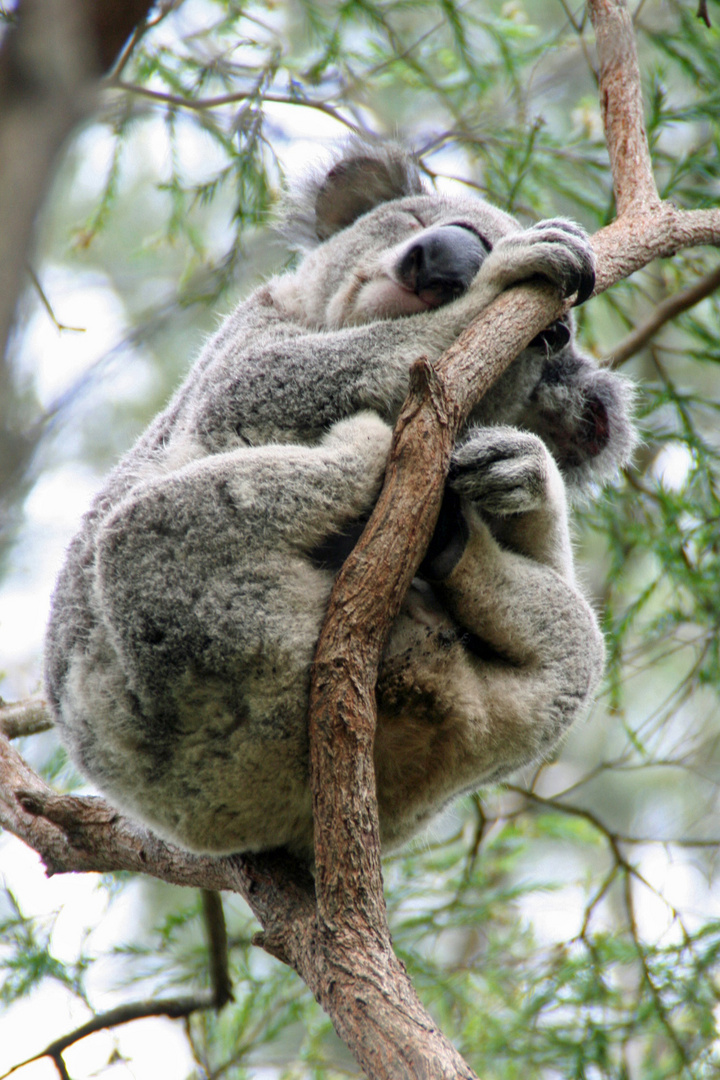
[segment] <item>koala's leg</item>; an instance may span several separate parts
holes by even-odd
[[[98,535],[95,596],[104,636],[72,686],[83,686],[82,710],[93,717],[82,738],[85,770],[117,803],[193,851],[243,851],[289,844],[299,850],[311,844],[312,818],[308,791],[306,718],[309,670],[334,575],[312,565],[307,552],[322,539],[368,511],[379,492],[392,433],[374,414],[364,414],[336,426],[317,447],[273,446],[212,456],[139,486],[107,519]],[[87,700],[101,679],[106,681],[94,701]],[[107,659],[108,639],[118,660]]]
[[[499,426],[473,428],[454,451],[449,478],[449,486],[455,494],[473,503],[497,540],[506,547],[554,569],[569,581],[575,580],[564,482],[550,453],[537,436],[516,428]]]
[[[150,679],[159,650],[170,650],[173,643],[188,657],[219,656],[242,641],[250,652],[271,635],[294,639],[294,617],[316,622],[326,602],[328,586],[320,587],[323,574],[314,570],[306,555],[326,538],[368,511],[379,491],[391,437],[390,429],[372,413],[338,423],[316,447],[273,445],[209,456],[137,487],[104,522],[98,537],[98,580],[104,611],[129,649],[128,663],[147,665]]]
[[[604,654],[603,641],[592,610],[574,585],[570,542],[562,481],[548,452],[537,437],[509,428],[476,429],[454,455],[450,484],[460,498],[464,547],[455,541],[453,558],[443,564],[443,552],[434,561],[443,578],[433,583],[435,592],[456,622],[464,638],[468,666],[475,674],[477,715],[482,718],[477,754],[491,754],[495,777],[547,752],[566,728],[585,710],[602,674]],[[468,714],[468,733],[473,731],[472,708]]]

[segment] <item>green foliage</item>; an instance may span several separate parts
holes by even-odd
[[[583,510],[579,534],[585,581],[604,613],[609,659],[606,692],[587,726],[572,735],[559,763],[545,765],[518,787],[469,801],[437,836],[386,865],[388,899],[395,942],[426,1005],[484,1079],[708,1080],[720,1070],[718,1016],[720,930],[715,855],[720,764],[720,296],[716,292],[657,331],[625,367],[637,382],[643,445],[624,481]],[[479,0],[265,0],[242,6],[230,0],[188,0],[163,7],[125,66],[108,80],[103,116],[69,154],[45,225],[45,258],[69,273],[99,274],[122,303],[129,326],[122,341],[44,411],[34,403],[47,457],[103,468],[161,404],[190,359],[213,311],[281,263],[285,254],[268,246],[266,229],[286,162],[299,138],[322,142],[356,127],[403,136],[420,151],[427,175],[440,186],[455,177],[526,220],[567,213],[594,231],[613,218],[614,204],[601,127],[588,21],[566,4]],[[252,923],[241,904],[228,900],[234,1001],[219,1015],[197,1012],[188,1023],[187,1038],[200,1076],[301,1078],[356,1076],[355,1067],[310,996],[289,971],[251,945]],[[717,205],[720,188],[720,30],[694,18],[694,4],[671,0],[663,5],[640,4],[637,19],[647,127],[661,195],[689,208]],[[194,895],[138,884],[148,922],[119,951],[126,999],[208,986],[208,962]],[[700,280],[717,266],[717,252],[696,249],[652,265],[577,313],[583,346],[603,358],[666,297]],[[53,957],[49,927],[25,918],[11,897],[0,911],[5,1004],[33,992],[43,979],[59,980],[84,1001],[97,1005],[85,979],[96,963],[81,955],[73,965]],[[106,393],[117,364],[148,376],[137,396]],[[14,390],[26,411],[33,392],[19,375]],[[86,156],[100,147],[104,163],[88,178]]]
[[[30,994],[42,982],[47,979],[56,980],[85,1001],[82,985],[88,962],[87,958],[81,955],[74,964],[64,963],[53,955],[50,945],[53,927],[53,920],[39,922],[24,915],[13,893],[5,888],[0,895],[0,972],[4,972],[0,992],[0,1003],[6,1006]]]

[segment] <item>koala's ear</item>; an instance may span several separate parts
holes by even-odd
[[[327,173],[317,193],[315,204],[317,235],[322,242],[380,204],[423,191],[419,173],[411,157],[400,147],[394,144],[378,145],[356,143]]]
[[[382,203],[425,192],[418,169],[411,155],[400,145],[392,142],[384,143],[353,139],[348,143],[327,169],[308,176],[289,192],[284,207],[284,232],[297,248],[306,249],[324,241]]]
[[[591,360],[577,353],[570,346],[546,360],[540,379],[532,393],[522,424],[542,437],[553,454],[567,483],[569,494],[576,497],[585,497],[595,484],[610,479],[629,459],[638,439],[632,420],[633,392],[630,382],[613,371],[600,368]]]

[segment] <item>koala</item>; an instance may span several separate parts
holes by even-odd
[[[116,806],[189,851],[212,853],[252,852],[280,846],[312,859],[313,828],[308,773],[307,715],[310,668],[335,575],[374,507],[383,479],[393,425],[407,391],[410,366],[420,354],[434,361],[504,288],[539,275],[581,303],[594,289],[593,254],[585,232],[570,220],[547,220],[524,230],[513,218],[479,198],[426,191],[412,157],[397,145],[352,142],[289,195],[284,221],[302,255],[296,267],[264,283],[225,320],[168,406],[111,474],[72,542],[54,594],[46,646],[46,686],[61,736],[78,766]],[[622,379],[577,353],[570,320],[562,320],[532,342],[478,404],[455,451],[435,536],[389,636],[378,676],[375,758],[381,839],[386,852],[405,842],[454,796],[500,780],[518,767],[548,756],[565,731],[588,707],[603,671],[603,641],[593,612],[574,579],[567,499],[592,492],[627,460],[633,444],[629,391]]]

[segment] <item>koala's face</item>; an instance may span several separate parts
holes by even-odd
[[[378,160],[360,157],[331,170],[321,185],[316,200],[317,213],[316,232],[326,241],[306,256],[295,273],[284,280],[280,298],[311,326],[335,328],[422,313],[454,300],[468,288],[486,256],[500,237],[520,229],[515,220],[479,199],[425,193],[417,181],[418,192],[393,198],[400,185],[387,182],[381,191],[372,190],[378,181]],[[412,178],[405,176],[406,187],[413,187]]]
[[[407,198],[382,205],[361,218],[352,226],[335,235],[307,260],[301,271],[310,278],[317,257],[322,281],[314,280],[314,287],[322,289],[325,303],[324,324],[337,327],[414,314],[434,308],[451,301],[466,291],[483,261],[499,237],[517,228],[513,220],[478,200],[464,200],[425,195]]]

